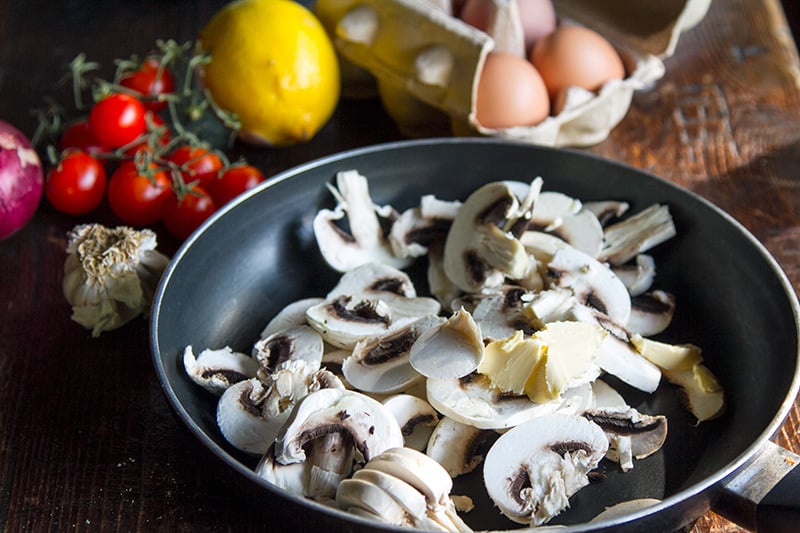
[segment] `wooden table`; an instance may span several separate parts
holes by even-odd
[[[276,529],[290,522],[292,507],[265,501],[203,448],[172,414],[159,387],[150,358],[146,320],[139,320],[97,339],[69,319],[70,309],[60,291],[66,232],[81,220],[115,224],[105,209],[81,219],[60,215],[44,201],[34,219],[22,231],[0,244],[0,529],[11,531],[167,530],[171,531]],[[725,209],[754,233],[782,265],[796,290],[800,283],[800,61],[779,0],[728,0],[716,2],[698,28],[683,36],[661,82],[651,90],[637,95],[625,120],[606,141],[588,150],[645,169],[689,188]],[[0,3],[0,117],[31,135],[36,123],[29,110],[42,106],[46,94],[53,94],[64,65],[81,51],[110,70],[113,59],[149,52],[158,37],[191,41],[223,0],[121,2],[8,0]],[[281,150],[234,147],[269,174],[338,150],[401,138],[376,101],[342,101],[334,119],[309,144]],[[774,441],[800,453],[800,411],[796,405]],[[730,531],[738,528],[710,512],[696,522],[695,531]],[[162,248],[172,252],[178,244],[157,227]],[[787,4],[797,18],[797,7]]]

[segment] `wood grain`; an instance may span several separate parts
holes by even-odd
[[[290,503],[263,501],[263,495],[231,472],[190,434],[169,409],[150,362],[147,325],[144,319],[97,339],[68,319],[70,310],[60,291],[66,232],[80,220],[58,214],[44,202],[32,222],[0,247],[0,531],[244,530],[269,529],[277,517],[308,514]],[[789,25],[778,0],[729,0],[715,2],[699,26],[682,37],[663,80],[648,91],[637,94],[627,117],[608,139],[588,151],[645,169],[701,194],[731,214],[764,243],[783,268],[796,291],[800,284],[800,63]],[[42,105],[46,96],[64,93],[55,87],[66,63],[83,50],[110,70],[113,59],[151,50],[157,37],[190,40],[217,9],[226,3],[222,0],[121,2],[10,0],[0,3],[0,117],[32,135],[37,121],[30,111]],[[376,101],[343,101],[332,121],[308,145],[280,150],[235,148],[270,173],[343,149],[402,138]],[[800,454],[800,413],[797,402],[774,441]],[[699,517],[693,532],[726,532],[740,529],[712,512]],[[159,241],[168,254],[179,244],[159,231]],[[112,224],[110,213],[102,209],[90,219]],[[797,20],[797,3],[787,3],[788,12]]]

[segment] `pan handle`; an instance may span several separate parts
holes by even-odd
[[[800,462],[800,456],[767,440],[753,460],[724,482],[712,506],[715,512],[752,531],[773,532],[796,532],[800,523],[800,468],[795,468]]]

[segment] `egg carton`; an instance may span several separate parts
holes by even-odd
[[[601,142],[626,115],[635,91],[645,89],[664,76],[664,60],[673,53],[681,33],[696,25],[708,10],[711,0],[661,0],[655,3],[636,0],[553,0],[559,24],[579,24],[596,31],[613,45],[624,62],[627,77],[621,80],[611,80],[594,93],[578,90],[568,92],[563,110],[536,125],[496,129],[485,128],[476,121],[475,98],[479,77],[487,56],[493,50],[507,50],[510,45],[503,28],[513,28],[519,15],[516,8],[508,10],[506,25],[495,26],[493,36],[469,25],[452,15],[450,0],[317,0],[315,12],[328,31],[342,60],[343,94],[377,94],[387,112],[407,136],[454,135],[485,135],[549,146],[589,146]],[[509,0],[493,0],[496,10],[508,6]]]

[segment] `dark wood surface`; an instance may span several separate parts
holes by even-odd
[[[139,320],[97,339],[69,319],[70,309],[60,290],[67,231],[80,221],[114,222],[104,209],[82,219],[60,215],[44,202],[32,222],[0,247],[0,531],[168,530],[172,531],[285,529],[301,511],[281,502],[265,501],[263,494],[241,481],[201,446],[172,413],[159,387],[150,358],[146,320]],[[666,77],[651,90],[637,95],[625,120],[606,141],[587,150],[640,167],[689,188],[723,208],[755,234],[782,265],[796,291],[800,286],[800,64],[785,13],[797,18],[796,2],[789,2],[784,13],[778,0],[717,0],[699,27],[683,36],[673,57],[668,60]],[[159,37],[191,41],[223,0],[90,1],[0,0],[0,117],[31,135],[37,122],[29,110],[41,106],[46,95],[54,93],[64,65],[81,51],[111,69],[112,59],[148,52]],[[234,147],[269,174],[339,150],[402,138],[376,101],[342,101],[333,120],[309,144],[281,150]],[[800,453],[800,414],[797,404],[774,441]],[[734,531],[737,527],[709,512],[695,523],[695,531]],[[160,247],[172,252],[178,244],[158,228]]]

